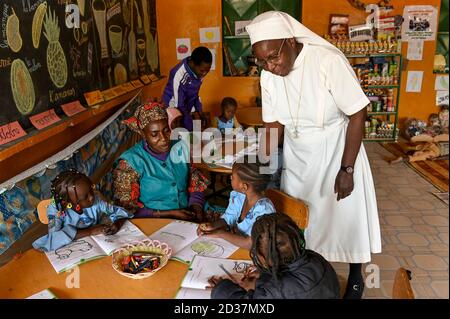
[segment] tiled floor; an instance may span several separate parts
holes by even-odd
[[[370,270],[369,264],[376,264],[380,270],[380,288],[366,288],[363,298],[392,298],[392,289],[395,272],[400,266],[412,271],[412,278],[411,282],[416,298],[449,298],[449,215],[448,206],[430,193],[439,191],[403,163],[390,165],[383,158],[392,155],[377,143],[366,143],[365,147],[370,161],[376,189],[383,247],[382,253],[373,255],[371,263],[365,264],[362,269],[367,271],[366,276],[374,272]],[[338,273],[342,286],[345,286],[348,268],[346,264],[332,263]]]
[[[400,267],[404,267],[412,272],[411,284],[416,298],[449,298],[449,214],[448,207],[440,200],[430,193],[439,191],[414,171],[402,163],[391,165],[384,159],[393,156],[377,143],[366,143],[365,146],[370,162],[376,190],[382,239],[382,253],[373,255],[371,263],[363,264],[363,271],[365,276],[375,273],[369,264],[376,264],[380,271],[379,289],[366,287],[363,298],[392,298],[392,291],[396,270]],[[338,263],[333,263],[341,283],[342,294],[345,288],[348,271],[348,264]],[[217,204],[226,205],[223,201],[217,199]]]

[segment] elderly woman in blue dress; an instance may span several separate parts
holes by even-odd
[[[182,140],[170,141],[171,130],[168,123],[168,115],[162,104],[155,102],[151,102],[138,107],[134,116],[124,122],[128,127],[142,136],[143,140],[119,156],[113,175],[114,191],[115,202],[119,205],[134,213],[134,218],[171,218],[185,220],[203,221],[204,217],[203,211],[204,199],[203,192],[207,187],[208,182],[198,170],[193,171],[189,163],[189,146]]]

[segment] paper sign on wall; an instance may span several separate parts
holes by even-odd
[[[102,93],[98,90],[95,91],[84,93],[84,96],[88,105],[88,106],[92,106],[96,104],[100,103],[104,101]]]
[[[418,5],[414,6],[405,6],[404,8],[403,17],[404,19],[402,27],[402,40],[406,41],[415,40],[434,41],[436,36],[437,20],[437,15],[438,11],[437,8],[430,5]]]
[[[435,81],[435,90],[442,91],[449,90],[449,76],[447,75],[437,75]]]
[[[448,106],[449,102],[449,92],[448,90],[446,91],[437,91],[436,94],[436,105],[440,105],[447,104]]]
[[[210,27],[208,28],[201,28],[199,29],[199,33],[200,43],[216,43],[220,42],[220,28],[218,27]]]
[[[409,71],[407,77],[406,92],[421,92],[421,88],[423,76],[423,71]]]
[[[32,124],[39,130],[40,130],[53,124],[59,121],[60,121],[60,119],[55,112],[53,108],[49,110],[36,115],[32,116],[29,118]]]
[[[65,114],[69,117],[86,110],[81,104],[80,101],[77,100],[75,101],[61,105],[61,107]]]
[[[245,28],[248,24],[250,24],[252,20],[245,20],[241,21],[235,21],[235,35],[237,36],[241,36],[248,35]]]
[[[15,140],[26,135],[26,133],[17,121],[1,126],[0,127],[0,145],[3,145]]]
[[[424,44],[423,40],[410,40],[408,44],[407,59],[410,60],[422,60],[423,56],[423,50]]]
[[[176,49],[177,59],[180,60],[181,60],[191,55],[191,45],[190,38],[179,38],[177,39],[176,40]]]
[[[210,71],[211,70],[215,70],[216,68],[216,49],[214,48],[209,48],[210,51],[212,55],[212,62]]]

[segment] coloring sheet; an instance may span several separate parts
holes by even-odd
[[[83,237],[67,245],[53,251],[45,253],[57,273],[65,271],[77,265],[87,261],[105,256],[105,254],[98,244],[90,237]]]
[[[107,236],[102,234],[96,235],[91,236],[95,241],[107,255],[111,255],[113,251],[130,243],[141,241],[148,237],[136,226],[127,219],[120,229],[116,234]]]
[[[195,256],[189,269],[181,284],[181,288],[204,289],[209,286],[208,279],[213,276],[218,276],[228,278],[232,276],[230,279],[237,281],[241,280],[247,268],[253,264],[251,260],[238,260],[215,258],[200,256]]]
[[[178,291],[176,296],[175,299],[211,299],[211,289],[194,289],[181,287]]]
[[[175,220],[168,224],[149,236],[150,239],[155,240],[166,243],[172,248],[172,256],[173,256],[197,238],[197,230],[198,224],[184,221]]]

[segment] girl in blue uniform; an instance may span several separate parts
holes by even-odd
[[[100,233],[107,235],[115,234],[121,227],[124,218],[131,218],[133,215],[120,207],[111,205],[102,199],[95,191],[95,186],[87,176],[74,170],[68,170],[60,173],[52,182],[51,190],[53,199],[51,204],[47,207],[48,225],[48,234],[36,240],[33,244],[34,248],[44,251],[52,251],[66,245],[79,238]]]

